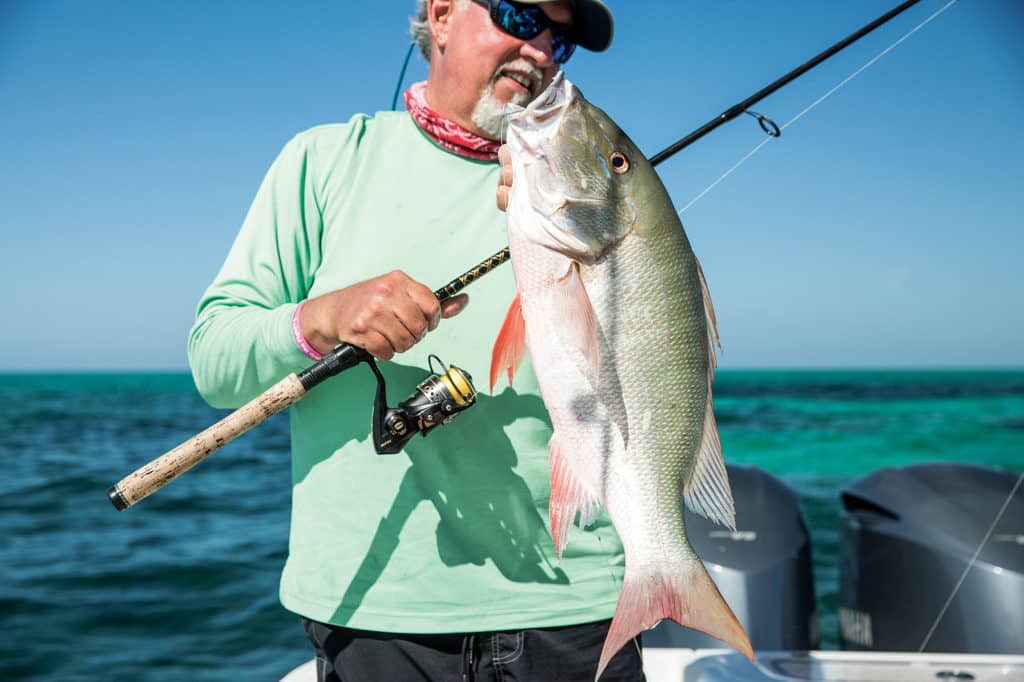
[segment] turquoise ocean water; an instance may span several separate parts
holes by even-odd
[[[98,680],[117,677],[140,680],[274,680],[312,655],[295,618],[277,604],[277,579],[286,551],[290,491],[287,417],[278,415],[131,510],[117,513],[106,499],[106,487],[225,414],[201,403],[187,374],[0,374],[0,603],[0,679]],[[716,411],[727,461],[763,467],[797,489],[812,537],[817,597],[824,647],[836,648],[839,491],[876,468],[928,461],[959,461],[1024,470],[1024,371],[1012,371],[721,371],[716,381]]]

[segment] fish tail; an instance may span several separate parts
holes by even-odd
[[[655,570],[649,573],[638,570],[631,571],[628,561],[618,603],[600,658],[595,680],[599,678],[613,656],[632,639],[664,619],[669,618],[686,627],[702,631],[728,644],[753,661],[753,650],[744,629],[722,596],[701,562],[695,560],[688,569],[673,574]]]

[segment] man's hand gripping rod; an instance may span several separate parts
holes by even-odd
[[[256,398],[203,431],[130,474],[108,489],[108,498],[118,510],[127,509],[187,471],[227,443],[298,401],[311,389],[326,379],[371,358],[367,351],[344,342],[336,347],[319,361],[299,373],[290,374]],[[507,247],[434,292],[438,300],[442,302],[452,297],[477,279],[508,260],[509,252]]]

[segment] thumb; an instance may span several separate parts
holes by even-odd
[[[441,303],[441,318],[446,319],[451,318],[459,313],[468,305],[469,299],[468,294],[460,294]]]

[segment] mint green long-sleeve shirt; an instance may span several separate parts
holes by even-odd
[[[280,596],[285,608],[312,619],[359,629],[414,633],[464,632],[567,625],[609,618],[615,609],[624,563],[622,547],[606,515],[585,531],[574,528],[560,564],[555,557],[548,514],[549,476],[547,457],[551,429],[528,358],[509,388],[503,378],[489,395],[486,388],[492,346],[515,289],[511,267],[499,268],[470,287],[471,304],[410,350],[381,365],[391,405],[407,397],[428,374],[429,353],[472,374],[480,394],[477,404],[425,438],[415,436],[400,455],[377,456],[370,437],[370,414],[376,384],[367,366],[356,367],[319,385],[290,409],[293,491],[289,555],[282,574]],[[424,136],[405,113],[387,113],[307,130],[288,143],[267,174],[222,269],[201,300],[188,345],[196,386],[211,404],[225,408],[241,405],[286,375],[310,365],[291,337],[291,319],[298,302],[398,269],[434,289],[506,245],[505,216],[494,206],[499,166],[451,155]]]

